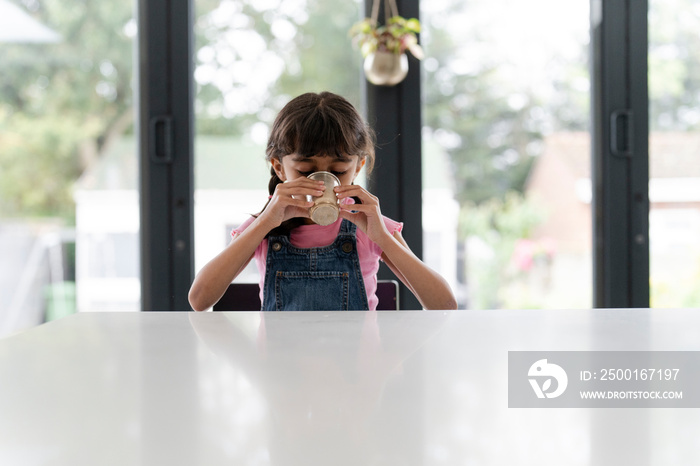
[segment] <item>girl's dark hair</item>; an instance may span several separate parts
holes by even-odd
[[[298,154],[306,157],[321,156],[340,157],[350,155],[356,155],[365,160],[365,168],[368,175],[371,171],[375,161],[374,142],[374,132],[365,122],[357,110],[342,96],[329,92],[305,93],[288,102],[278,114],[273,124],[266,149],[266,161],[271,162],[274,158],[281,162],[283,157],[292,154]],[[282,181],[271,166],[271,178],[268,186],[269,194],[273,194],[277,185]],[[287,232],[299,224],[299,219],[292,219],[285,223],[283,230]]]

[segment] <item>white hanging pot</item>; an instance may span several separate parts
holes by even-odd
[[[404,80],[408,72],[408,60],[405,53],[396,54],[391,52],[381,51],[375,51],[367,56],[364,61],[364,70],[367,80],[375,85],[392,86],[397,84]]]

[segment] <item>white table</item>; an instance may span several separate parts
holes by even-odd
[[[0,341],[0,465],[37,465],[337,465],[687,465],[700,463],[700,412],[696,409],[525,409],[508,407],[508,351],[700,350],[700,310],[587,310],[579,311],[515,311],[279,313],[87,313],[75,315]]]

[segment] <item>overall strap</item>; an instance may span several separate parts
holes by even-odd
[[[270,245],[275,242],[279,242],[279,243],[291,245],[290,238],[291,231],[284,232],[280,232],[277,234],[269,234],[267,238]]]
[[[356,235],[356,228],[357,228],[355,224],[346,219],[342,219],[341,226],[339,231],[338,236],[353,237]]]

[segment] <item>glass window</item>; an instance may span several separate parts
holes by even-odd
[[[0,78],[0,244],[2,248],[0,266],[0,333],[7,334],[78,310],[139,309],[137,171],[133,130],[132,53],[136,30],[132,3],[115,1],[76,3],[30,0],[0,1],[0,17],[13,19],[0,33],[0,60],[3,69]],[[119,298],[118,304],[106,295]]]
[[[700,246],[697,240],[700,236],[700,165],[698,158],[700,147],[700,54],[700,38],[697,33],[700,23],[700,2],[696,0],[678,0],[669,2],[656,0],[649,2],[649,80],[650,134],[649,141],[650,175],[649,193],[650,203],[650,282],[652,307],[700,307],[700,292],[697,285],[700,280]]]
[[[351,47],[347,31],[361,17],[359,1],[341,2],[326,0],[281,0],[213,1],[199,0],[196,4],[195,108],[196,120],[195,165],[195,267],[197,271],[228,244],[232,226],[238,226],[264,206],[268,196],[269,168],[265,160],[265,147],[270,126],[279,110],[292,98],[305,92],[331,91],[342,95],[360,109],[360,53]],[[236,281],[242,282],[258,282],[257,269],[251,264]]]
[[[427,259],[451,282],[462,308],[588,308],[592,303],[591,216],[588,47],[589,41],[589,1],[538,0],[523,2],[517,0],[421,1],[422,42],[427,56],[423,61],[424,167],[424,229],[426,242],[440,242],[439,253],[435,244],[426,244]]]

